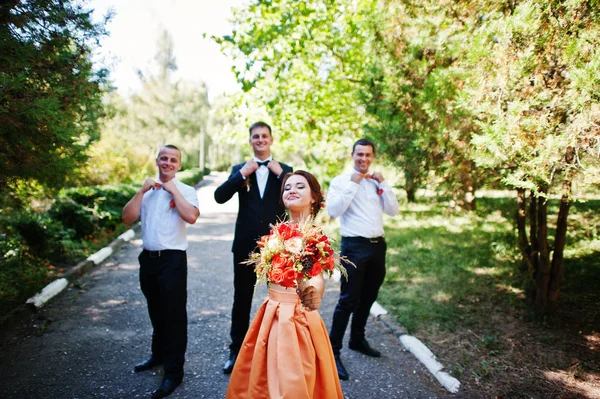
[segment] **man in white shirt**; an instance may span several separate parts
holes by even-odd
[[[383,212],[391,216],[397,215],[399,206],[398,202],[388,183],[379,172],[370,173],[369,168],[375,156],[375,146],[369,139],[360,139],[355,143],[351,154],[354,162],[353,171],[337,176],[332,180],[327,196],[327,209],[329,216],[333,218],[340,217],[341,255],[346,257],[357,266],[347,266],[348,278],[342,277],[340,296],[334,314],[330,334],[330,338],[339,376],[343,381],[350,378],[340,358],[343,337],[351,314],[352,320],[349,347],[369,356],[380,357],[380,352],[372,348],[365,338],[365,329],[370,310],[377,297],[379,289],[385,278],[385,267],[386,243],[384,239]]]
[[[181,151],[176,147],[169,144],[160,149],[156,162],[159,176],[158,181],[147,179],[139,190],[123,209],[122,218],[125,223],[132,224],[141,216],[143,249],[138,258],[140,265],[140,287],[147,300],[148,311],[153,328],[151,357],[135,366],[133,371],[138,372],[148,370],[162,364],[164,368],[164,377],[159,388],[152,392],[152,398],[160,398],[170,395],[182,381],[187,341],[187,260],[186,251],[188,244],[186,234],[186,223],[194,224],[199,216],[199,205],[195,189],[179,181],[175,176],[181,168]]]
[[[270,225],[285,217],[285,209],[280,200],[281,181],[286,174],[292,172],[292,167],[273,159],[270,148],[273,142],[270,126],[263,122],[255,122],[249,129],[249,143],[253,150],[253,158],[245,162],[233,166],[231,173],[227,180],[215,190],[214,197],[217,203],[225,203],[238,193],[239,207],[232,248],[234,268],[234,296],[230,334],[231,339],[230,352],[223,368],[225,374],[231,373],[244,338],[249,327],[251,306],[256,276],[253,268],[244,263],[257,246],[257,240],[270,232]]]

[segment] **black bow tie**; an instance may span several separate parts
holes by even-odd
[[[267,166],[270,161],[268,159],[267,161],[259,162],[256,163],[259,165],[259,167],[262,166]]]

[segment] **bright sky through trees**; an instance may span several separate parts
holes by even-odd
[[[108,9],[114,9],[115,15],[107,27],[111,35],[102,41],[102,47],[99,51],[98,60],[111,69],[111,78],[121,94],[129,94],[141,86],[136,72],[138,69],[145,73],[156,73],[152,68],[152,60],[156,52],[156,44],[161,30],[166,29],[171,33],[175,46],[175,54],[178,67],[175,77],[193,81],[203,80],[208,86],[210,99],[224,92],[233,92],[238,88],[231,70],[232,62],[220,52],[218,45],[202,35],[224,34],[230,31],[229,19],[232,7],[240,7],[244,0],[169,0],[89,0],[86,4],[90,8],[95,10],[93,19],[98,20],[104,16]]]

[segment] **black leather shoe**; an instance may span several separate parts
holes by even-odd
[[[230,374],[232,371],[234,367],[237,357],[238,353],[236,352],[230,352],[229,358],[226,361],[224,365],[223,370],[224,374]]]
[[[149,370],[163,363],[154,357],[150,357],[150,358],[142,362],[135,365],[134,368],[134,372],[140,372],[144,371]]]
[[[181,384],[182,380],[181,378],[175,379],[165,377],[162,381],[158,389],[152,392],[152,398],[162,398],[168,396],[173,393],[176,388]]]
[[[334,355],[336,366],[336,367],[338,374],[340,380],[347,380],[349,379],[349,375],[342,362],[340,358],[340,355]]]
[[[371,347],[370,346],[366,339],[363,338],[361,341],[357,342],[350,341],[349,343],[349,347],[350,349],[358,351],[368,356],[375,357],[380,357],[381,353]]]

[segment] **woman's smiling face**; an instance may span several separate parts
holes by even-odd
[[[285,207],[293,211],[299,212],[306,211],[310,212],[311,205],[315,202],[312,197],[312,193],[310,187],[306,178],[300,175],[292,175],[287,180],[284,186],[282,198]]]

